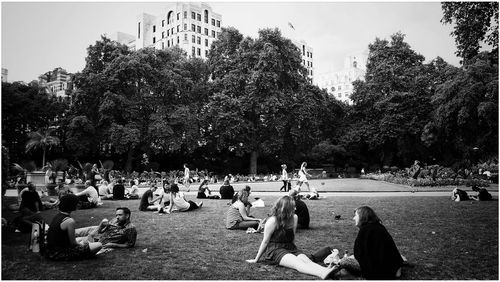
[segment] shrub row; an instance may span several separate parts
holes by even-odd
[[[416,179],[405,177],[401,175],[395,175],[391,173],[384,173],[378,174],[370,173],[365,175],[361,175],[360,178],[365,179],[370,179],[380,181],[385,181],[391,183],[417,187],[430,186],[459,186],[463,185],[468,186],[476,185],[479,187],[489,187],[489,180],[479,179],[447,178],[438,178],[434,180],[430,178],[420,178]]]

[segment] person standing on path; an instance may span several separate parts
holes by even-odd
[[[288,176],[287,168],[286,164],[282,164],[281,166],[282,170],[281,179],[283,181],[283,185],[280,189],[280,193],[283,189],[283,191],[288,192],[291,188],[290,180]]]
[[[190,190],[190,171],[186,164],[183,165],[184,169],[184,178],[183,183],[186,188],[186,191],[189,192]]]

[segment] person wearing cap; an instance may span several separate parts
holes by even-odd
[[[75,195],[69,194],[61,197],[59,205],[59,212],[52,220],[47,233],[47,243],[45,255],[48,258],[54,260],[77,260],[92,257],[102,248],[102,244],[98,242],[76,242],[75,227],[76,223],[74,219],[70,216],[72,212],[76,210],[80,199]]]

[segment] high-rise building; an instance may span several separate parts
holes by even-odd
[[[67,90],[70,90],[72,87],[72,80],[71,75],[64,69],[58,67],[53,70],[39,76],[39,86],[45,87],[47,94],[53,94],[59,97],[67,97],[68,95]]]
[[[132,42],[131,36],[120,32],[110,38],[126,45],[135,50],[151,46],[157,49],[164,49],[177,46],[185,51],[189,57],[198,57],[206,59],[212,43],[219,38],[221,31],[221,15],[213,12],[211,7],[205,3],[195,3],[188,2],[184,3],[171,3],[160,15],[156,16],[144,13],[137,16],[136,23],[136,33]]]
[[[313,64],[313,48],[308,45],[307,44],[304,40],[299,40],[291,39],[292,42],[300,49],[301,53],[302,63],[303,65],[307,70],[308,77],[312,82],[314,77]]]
[[[287,24],[283,23],[277,27],[280,29],[283,36],[290,39],[294,45],[296,45],[299,49],[301,53],[302,64],[307,70],[308,78],[312,81],[314,81],[314,77],[315,73],[314,74],[313,57],[313,48],[307,44],[305,40],[301,39],[300,32],[296,30],[292,23],[288,22]]]
[[[8,80],[8,69],[4,68],[2,68],[1,77],[1,81],[6,83]]]
[[[329,94],[340,100],[350,104],[353,102],[350,97],[353,92],[353,87],[352,83],[357,80],[363,80],[366,72],[366,66],[368,58],[368,51],[359,52],[351,54],[345,57],[344,62],[344,68],[340,70],[326,73],[318,74],[315,82],[317,86],[323,89],[326,89]]]

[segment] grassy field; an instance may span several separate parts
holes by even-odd
[[[132,211],[132,220],[138,230],[138,239],[136,248],[112,251],[94,259],[76,262],[52,262],[27,251],[28,235],[14,232],[6,228],[2,230],[2,279],[35,279],[136,280],[312,280],[316,278],[289,269],[261,264],[246,264],[245,259],[254,258],[263,234],[247,234],[243,231],[229,231],[224,228],[224,213],[227,207],[228,200],[206,200],[202,209],[191,212],[166,215],[137,211],[139,200],[124,201],[105,201],[104,205],[92,210],[78,210],[72,214],[79,227],[97,224],[104,217],[110,218],[117,206],[128,206]],[[402,254],[406,256],[413,266],[403,269],[403,280],[498,279],[498,201],[486,202],[451,202],[448,197],[352,197],[344,196],[306,202],[311,214],[311,230],[298,230],[295,244],[306,253],[312,253],[325,245],[351,252],[357,232],[352,219],[353,209],[364,204],[374,208],[393,237]],[[266,216],[272,203],[279,196],[262,196],[267,207],[254,209],[254,214],[257,218]],[[3,201],[3,218],[12,219],[13,215],[5,210],[6,204],[16,199],[7,197]],[[48,222],[57,211],[43,211],[43,215]],[[340,220],[333,220],[332,211],[343,216]]]

